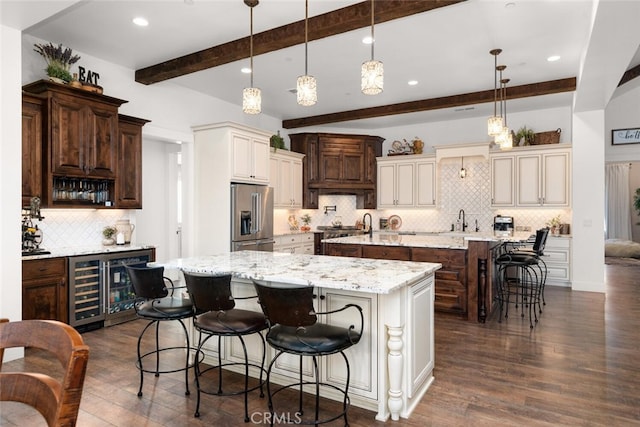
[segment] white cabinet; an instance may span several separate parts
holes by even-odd
[[[509,153],[499,153],[491,155],[491,184],[492,192],[491,207],[566,207],[570,206],[570,158],[571,148],[556,145],[542,149],[537,147],[516,148]]]
[[[270,179],[269,168],[269,138],[266,138],[262,135],[257,135],[247,132],[231,131],[232,156],[231,160],[232,168],[232,180],[236,182],[241,182],[263,184],[268,184]]]
[[[269,185],[274,188],[274,208],[302,208],[302,199],[303,195],[302,182],[302,164],[303,154],[278,149],[275,153],[271,153],[270,158],[270,181]]]
[[[545,246],[543,258],[547,268],[547,279],[546,283],[550,285],[563,286],[571,286],[571,238],[567,237],[557,237],[549,235]]]
[[[303,254],[314,255],[314,233],[300,233],[298,234],[291,234],[275,236],[274,252],[283,252],[295,254]]]
[[[435,206],[435,159],[421,157],[417,159],[413,157],[400,159],[385,157],[377,157],[378,187],[378,208],[407,208]]]
[[[491,157],[491,205],[494,207],[503,207],[514,206],[515,202],[515,156],[511,155],[496,155]]]
[[[186,169],[193,173],[182,180],[189,183],[190,191],[187,196],[191,201],[192,207],[188,215],[194,220],[190,227],[195,231],[190,254],[220,253],[229,252],[231,245],[230,241],[231,215],[230,182],[269,184],[269,138],[272,133],[230,122],[224,122],[193,127],[194,139],[193,147],[184,148],[185,162],[193,166]],[[212,225],[212,218],[215,218],[215,229],[227,231],[221,232],[212,237],[210,233],[197,231],[210,230]]]

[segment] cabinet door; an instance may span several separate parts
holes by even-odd
[[[416,164],[416,206],[421,207],[432,206],[436,206],[436,178],[435,173],[436,169],[435,162],[431,161],[418,161]]]
[[[22,261],[22,304],[23,320],[32,319],[46,319],[57,320],[66,323],[68,322],[66,276],[66,258],[53,258],[51,259]]]
[[[293,202],[292,207],[295,208],[302,208],[303,194],[303,171],[302,160],[295,159],[291,161],[291,182],[290,180],[291,188],[291,197]]]
[[[570,206],[570,188],[569,152],[560,152],[562,153],[544,154],[542,158],[543,173],[542,186],[542,201],[545,206]]]
[[[251,181],[253,173],[252,172],[252,151],[251,138],[248,136],[233,133],[232,136],[232,177],[238,179],[247,181]]]
[[[119,125],[119,159],[118,178],[117,207],[127,209],[142,209],[142,130],[140,125],[125,122],[121,121]]]
[[[414,193],[415,171],[415,164],[412,162],[404,162],[396,164],[396,207],[414,207]]]
[[[515,167],[515,160],[514,156],[503,157],[493,157],[491,160],[491,179],[492,191],[491,202],[492,206],[514,206],[514,189]]]
[[[252,158],[252,169],[253,181],[259,183],[268,184],[269,180],[269,140],[260,138],[252,138],[251,142]]]
[[[320,311],[327,311],[337,310],[348,304],[358,305],[362,310],[364,318],[363,334],[359,342],[348,349],[344,352],[349,362],[350,372],[349,394],[377,398],[377,375],[378,371],[377,350],[377,296],[368,294],[326,289],[322,289],[320,293]],[[322,374],[323,380],[339,387],[344,387],[347,372],[345,362],[340,354],[323,357]],[[344,311],[326,316],[321,316],[321,321],[325,321],[330,324],[347,328],[352,324],[359,332],[360,322],[360,317],[356,309],[351,308]]]
[[[23,96],[22,109],[22,206],[29,206],[31,197],[37,196],[42,199],[44,196],[42,190],[42,127],[43,123],[42,118],[42,105],[41,101],[35,98],[25,99]]]
[[[540,190],[541,176],[541,159],[540,155],[522,155],[517,157],[517,181],[518,189],[517,202],[518,206],[539,206],[541,203],[541,194]]]
[[[84,166],[87,162],[86,153],[86,142],[84,138],[87,128],[83,112],[84,104],[71,97],[58,96],[51,99],[51,123],[50,127],[51,131],[51,165],[53,174],[70,175],[84,175]]]
[[[118,124],[117,108],[105,106],[98,104],[89,104],[86,110],[87,114],[88,129],[88,133],[86,142],[87,146],[87,155],[85,159],[85,171],[89,176],[105,178],[116,178],[118,151],[117,153],[118,139],[117,132]]]
[[[395,202],[396,198],[395,193],[395,169],[396,171],[395,164],[391,163],[380,163],[378,166],[378,207],[380,208],[395,207]]]

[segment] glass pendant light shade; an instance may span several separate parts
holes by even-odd
[[[383,91],[384,75],[383,63],[381,61],[371,60],[363,63],[361,70],[361,89],[364,94],[369,95],[375,95],[380,93]]]
[[[257,114],[261,113],[261,89],[253,87],[243,88],[243,112],[247,114]]]
[[[317,103],[317,86],[315,77],[308,75],[302,75],[297,78],[297,104],[304,106],[311,106]]]
[[[501,150],[507,150],[513,148],[513,138],[511,130],[505,126],[502,130],[499,135],[495,137],[495,143],[499,146]]]
[[[488,135],[493,137],[497,136],[501,133],[503,126],[503,118],[500,116],[491,116],[488,120]]]

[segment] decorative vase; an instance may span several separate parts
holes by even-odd
[[[115,244],[115,240],[112,238],[104,238],[102,241],[102,245],[105,246],[110,246]]]
[[[311,230],[311,227],[308,225],[304,225],[300,227],[300,231],[305,232],[307,232]]]
[[[64,80],[61,79],[56,77],[49,77],[49,80],[56,83],[61,84],[65,84]]]

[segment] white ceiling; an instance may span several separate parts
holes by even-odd
[[[378,96],[365,96],[359,91],[360,65],[370,57],[370,47],[360,42],[371,30],[363,29],[309,43],[309,73],[318,79],[318,103],[311,107],[298,106],[291,91],[298,75],[304,74],[304,45],[254,57],[254,84],[263,91],[263,112],[282,120],[493,89],[493,58],[488,51],[494,48],[503,48],[499,62],[508,66],[503,76],[511,79],[509,85],[519,85],[578,76],[581,58],[588,43],[592,9],[592,0],[469,0],[462,3],[375,26],[375,56],[385,64],[385,91]],[[22,29],[28,34],[133,69],[138,69],[246,36],[249,32],[249,8],[240,0],[147,0],[127,1],[105,0],[83,1],[26,1],[0,0],[2,24]],[[169,80],[171,82],[240,105],[242,88],[249,86],[249,76],[239,71],[249,63],[248,59]],[[493,105],[487,104],[342,123],[337,126],[367,128],[490,115]],[[303,19],[305,3],[301,0],[263,0],[254,10],[254,33]],[[567,105],[571,105],[572,97],[571,93],[509,101],[510,112]],[[357,3],[349,0],[309,0],[309,15],[313,16]],[[151,24],[145,28],[135,27],[130,21],[137,16],[145,16]],[[640,64],[640,55],[636,54],[627,68]],[[545,59],[551,55],[561,55],[559,62],[549,62]],[[407,82],[413,79],[420,81],[417,86],[409,86]]]

